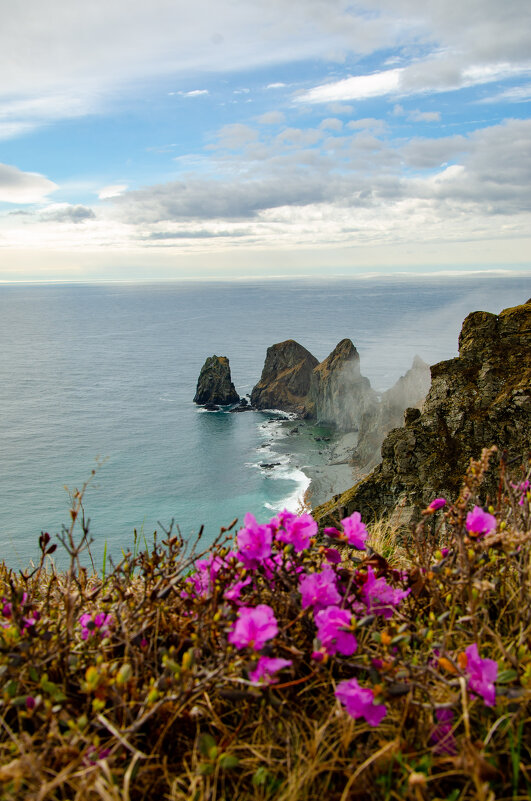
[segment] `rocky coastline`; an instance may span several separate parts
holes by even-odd
[[[361,371],[359,354],[350,339],[343,339],[322,363],[297,341],[289,340],[268,347],[262,375],[248,398],[239,398],[232,383],[227,357],[212,357],[204,363],[194,400],[208,409],[230,404],[230,412],[279,410],[299,419],[295,427],[286,420],[287,434],[280,449],[293,456],[296,466],[311,480],[306,498],[323,524],[329,524],[334,516],[358,510],[371,517],[398,512],[402,523],[413,521],[421,508],[439,493],[454,494],[470,458],[478,456],[482,448],[496,443],[499,449],[531,448],[531,301],[496,315],[479,311],[466,317],[459,338],[459,357],[429,367],[417,356],[410,370],[379,397]],[[276,468],[273,460],[263,465],[264,469]]]

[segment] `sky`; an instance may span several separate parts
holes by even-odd
[[[0,0],[0,280],[110,280],[321,276],[481,270],[531,271],[531,2],[525,0],[147,0]]]

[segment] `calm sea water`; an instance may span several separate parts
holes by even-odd
[[[362,370],[377,390],[384,390],[409,368],[416,352],[430,364],[456,355],[459,329],[467,312],[480,309],[496,312],[527,300],[531,287],[529,278],[482,278],[383,279],[326,282],[198,283],[75,285],[0,285],[0,537],[1,557],[18,568],[37,556],[37,538],[42,529],[55,535],[68,520],[69,499],[65,487],[78,488],[91,473],[97,457],[105,459],[85,497],[85,512],[90,517],[96,561],[101,559],[105,542],[115,556],[132,543],[135,528],[150,540],[154,530],[174,518],[187,538],[204,523],[207,543],[225,524],[251,510],[262,520],[287,503],[294,505],[308,481],[286,456],[276,458],[275,439],[286,433],[278,417],[263,413],[230,414],[201,412],[192,402],[199,371],[207,355],[228,355],[238,393],[247,394],[259,378],[268,345],[293,337],[322,360],[343,337],[350,337],[360,352]],[[282,461],[274,471],[259,468],[263,462]]]

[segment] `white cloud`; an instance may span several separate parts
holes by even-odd
[[[37,173],[29,172],[24,172],[13,166],[0,164],[0,202],[10,203],[15,204],[19,203],[26,204],[38,203],[45,199],[49,194],[57,189],[57,185],[45,177]]]
[[[402,69],[396,69],[365,75],[354,76],[334,82],[317,86],[295,97],[297,102],[314,104],[334,101],[359,100],[386,95],[399,90]]]
[[[276,83],[271,83],[266,86],[267,89],[273,89],[282,88],[286,87],[286,84],[281,82],[274,82]]]
[[[319,128],[323,130],[341,131],[343,127],[343,123],[340,119],[336,118],[327,118],[323,119],[319,125]]]
[[[264,113],[256,118],[260,124],[271,125],[282,124],[285,120],[285,116],[283,112],[277,111],[272,111]]]
[[[64,203],[59,204],[52,204],[41,211],[41,220],[63,223],[70,223],[77,224],[96,219],[96,216],[93,210],[82,205],[75,205]]]
[[[128,189],[127,185],[123,184],[117,184],[104,187],[98,192],[99,199],[108,199],[112,198],[117,197],[122,194]]]
[[[195,89],[197,90],[183,91],[178,91],[177,94],[184,97],[194,97],[208,95],[210,90],[204,89]],[[169,93],[172,94],[174,93]]]

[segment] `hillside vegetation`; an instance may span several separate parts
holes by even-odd
[[[330,528],[319,541],[312,516],[282,513],[264,526],[248,515],[236,536],[223,529],[215,546],[200,554],[200,538],[190,550],[172,527],[145,552],[128,554],[104,576],[88,573],[81,563],[91,542],[83,511],[83,489],[74,493],[70,527],[58,537],[69,555],[70,567],[60,573],[49,559],[56,545],[47,533],[40,535],[41,563],[21,574],[0,566],[0,672],[2,687],[0,727],[0,792],[3,799],[132,801],[157,798],[177,801],[359,799],[528,799],[531,793],[531,551],[529,465],[509,464],[502,458],[497,496],[485,499],[481,483],[492,451],[484,451],[479,461],[471,463],[458,499],[432,499],[419,524],[399,541],[381,524],[368,531],[357,512]]]

